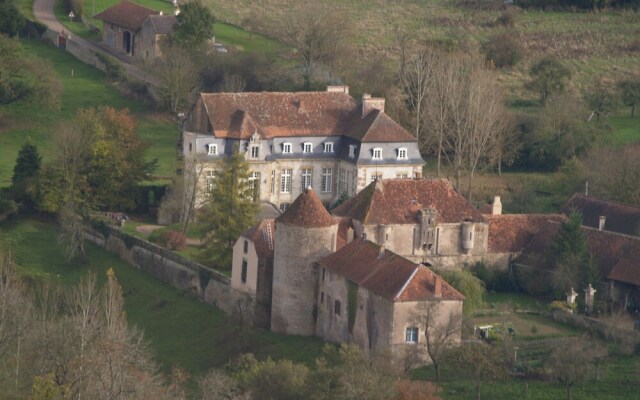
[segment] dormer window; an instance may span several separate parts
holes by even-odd
[[[305,142],[303,145],[303,153],[312,153],[313,151],[313,144],[310,142]]]
[[[398,148],[398,152],[397,159],[401,160],[405,160],[408,158],[407,155],[407,148]]]
[[[349,157],[354,159],[357,146],[355,145],[349,145]]]
[[[284,143],[283,142],[282,149],[282,153],[285,154],[291,154],[292,152],[292,144],[288,142]]]
[[[333,142],[328,142],[324,143],[324,152],[327,153],[333,153]]]
[[[257,145],[251,145],[250,148],[250,158],[253,159],[258,159],[259,157],[259,149],[260,149],[259,145],[255,144]]]
[[[215,144],[208,144],[208,155],[216,155],[218,154],[217,145]]]
[[[375,160],[381,160],[382,158],[382,148],[376,147],[378,148],[373,148],[372,153],[373,154],[372,159]]]

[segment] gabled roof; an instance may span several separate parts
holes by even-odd
[[[380,246],[368,240],[355,239],[334,253],[317,262],[319,266],[337,274],[379,296],[393,302],[408,301],[419,301],[435,299],[434,288],[436,274],[431,271],[426,267],[414,263],[386,249],[381,255]],[[442,296],[436,299],[443,300],[464,300],[463,296],[446,282],[442,280]]]
[[[276,223],[311,228],[326,227],[334,225],[338,223],[328,212],[313,189],[308,188],[303,191],[281,216],[276,219]]]
[[[168,34],[172,32],[173,28],[177,21],[176,16],[172,15],[149,15],[149,20],[152,25],[153,29],[156,34]]]
[[[127,0],[124,0],[113,6],[108,8],[94,16],[94,18],[100,20],[124,27],[128,29],[138,31],[149,15],[157,15],[160,13],[155,10],[147,8]]]
[[[258,93],[201,93],[198,102],[203,104],[215,137],[243,139],[249,138],[257,131],[263,138],[309,136],[347,136],[362,142],[416,142],[415,138],[384,113],[377,110],[370,111],[366,116],[362,117],[362,108],[349,94],[334,92],[262,92]]]
[[[583,216],[583,225],[595,228],[599,227],[600,216],[605,216],[606,220],[604,229],[608,231],[612,231],[629,235],[640,236],[640,207],[594,198],[577,193],[572,196],[564,206],[562,210],[565,214],[569,214],[573,210],[579,211]]]
[[[332,211],[334,215],[347,216],[366,224],[412,224],[420,222],[418,213],[421,208],[432,208],[437,210],[437,223],[458,223],[468,220],[476,222],[484,222],[483,215],[462,196],[456,192],[448,180],[442,179],[392,179],[390,180],[378,180],[370,184],[355,196]]]
[[[276,225],[274,219],[264,219],[255,224],[241,235],[243,237],[252,241],[256,250],[256,252],[259,258],[268,258],[273,257],[274,251],[274,246],[273,241],[275,237],[275,233]]]
[[[520,252],[529,242],[550,221],[560,222],[566,220],[565,216],[561,214],[500,214],[498,215],[483,215],[489,224],[488,249],[490,253],[513,252]]]

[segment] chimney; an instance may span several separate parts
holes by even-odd
[[[442,279],[440,276],[436,275],[435,277],[434,288],[434,296],[439,298],[440,297],[442,296]]]
[[[382,242],[382,243],[379,248],[379,251],[378,258],[382,258],[380,257],[384,256],[386,249],[385,242]]]
[[[364,93],[362,99],[362,116],[363,118],[370,112],[375,109],[379,110],[384,113],[385,103],[385,98],[372,98],[370,94]]]
[[[353,241],[355,233],[353,228],[349,227],[347,230],[347,236],[346,234],[347,243],[351,243]]]
[[[494,215],[501,215],[502,213],[502,206],[500,196],[495,196],[494,199],[492,206],[491,214]]]
[[[161,17],[163,15],[163,11],[160,11],[159,14]]]
[[[343,85],[329,85],[331,86],[327,86],[326,91],[330,93],[340,93],[349,94],[349,86]]]
[[[603,231],[605,227],[606,220],[606,216],[600,216],[599,219],[599,224],[598,229],[601,231]]]

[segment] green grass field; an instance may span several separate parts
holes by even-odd
[[[31,280],[57,282],[63,285],[74,284],[91,269],[95,270],[103,281],[107,268],[113,268],[125,294],[125,306],[129,322],[141,328],[151,344],[156,359],[161,365],[163,371],[168,371],[174,366],[181,366],[196,377],[213,367],[222,367],[235,353],[247,351],[254,352],[259,357],[288,358],[300,362],[310,362],[320,355],[323,343],[320,339],[277,335],[263,331],[248,332],[242,341],[239,334],[232,329],[234,325],[226,315],[213,306],[202,303],[140,271],[126,264],[114,256],[91,244],[86,245],[89,265],[66,262],[56,244],[56,227],[52,222],[33,220],[6,222],[0,226],[0,245],[12,251],[16,258],[22,276]],[[36,242],[39,251],[32,251]]]
[[[45,162],[53,158],[55,150],[51,144],[52,131],[60,124],[72,121],[78,109],[103,106],[111,106],[118,109],[128,108],[138,121],[138,134],[150,145],[147,155],[148,159],[158,158],[158,167],[154,174],[165,177],[171,177],[175,169],[176,142],[179,135],[179,129],[177,123],[167,116],[156,112],[141,102],[127,99],[106,81],[104,73],[79,61],[69,54],[56,48],[34,41],[21,41],[25,52],[30,55],[40,57],[49,60],[53,67],[53,73],[57,74],[63,86],[60,110],[42,110],[33,104],[21,102],[0,107],[0,187],[9,185],[17,153],[28,136],[37,144]]]

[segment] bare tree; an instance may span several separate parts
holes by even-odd
[[[246,85],[246,81],[240,75],[233,73],[225,73],[222,81],[219,87],[219,92],[228,93],[236,93],[245,91]]]
[[[403,91],[405,95],[407,104],[412,116],[412,120],[413,131],[419,144],[424,143],[423,134],[425,130],[426,112],[428,102],[427,98],[434,83],[435,56],[428,49],[424,48],[406,62],[403,61],[400,78]]]
[[[152,71],[159,80],[161,95],[167,105],[172,112],[177,112],[186,106],[192,93],[196,90],[198,82],[197,80],[198,72],[197,66],[188,50],[175,44],[166,43],[163,47],[162,56],[158,58],[152,67]]]
[[[545,369],[548,377],[558,382],[564,386],[566,390],[568,400],[573,400],[573,389],[576,384],[589,380],[595,375],[595,362],[597,355],[593,350],[593,343],[589,340],[585,338],[564,338],[556,342],[545,364]]]
[[[429,302],[422,302],[418,306],[414,316],[414,321],[425,331],[425,348],[433,365],[436,376],[436,380],[440,382],[440,368],[451,346],[458,343],[460,339],[462,320],[462,310],[451,309],[447,311],[446,303],[433,301]]]
[[[486,383],[503,377],[506,373],[506,366],[505,361],[500,353],[499,349],[488,344],[481,342],[479,343],[467,343],[460,346],[455,352],[455,361],[459,368],[460,375],[465,375],[474,382],[476,394],[476,400],[480,400],[481,396],[481,387],[482,383]]]
[[[78,256],[84,256],[85,252],[84,245],[84,234],[85,224],[82,217],[77,212],[76,207],[73,202],[68,201],[58,213],[58,220],[60,228],[60,231],[58,235],[58,243],[62,248],[68,260],[71,260]]]
[[[615,200],[631,204],[640,205],[640,187],[637,182],[640,182],[640,145],[636,144],[617,149],[601,148],[592,151],[586,159],[586,168],[590,191],[597,195],[610,200]],[[635,226],[636,233],[640,234],[640,226]]]

